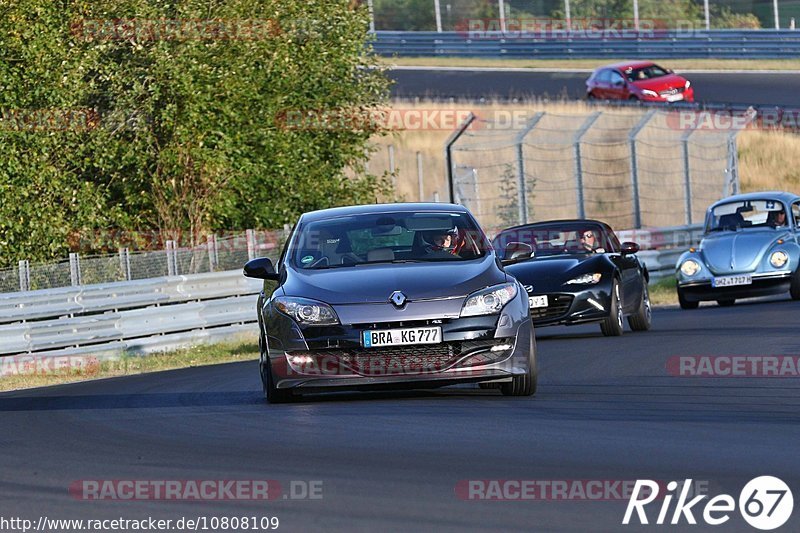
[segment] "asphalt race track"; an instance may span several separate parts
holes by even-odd
[[[657,309],[652,331],[604,339],[596,326],[538,330],[540,385],[536,398],[504,398],[494,391],[472,389],[339,395],[287,405],[264,404],[254,361],[89,382],[0,395],[0,480],[0,515],[36,518],[178,518],[182,516],[278,516],[281,530],[415,531],[419,530],[458,531],[477,529],[548,531],[648,531],[654,527],[620,526],[626,501],[469,501],[456,496],[458,481],[476,479],[597,480],[703,480],[711,494],[738,494],[747,480],[760,475],[780,476],[800,497],[800,378],[721,378],[673,377],[664,369],[670,357],[684,355],[800,355],[800,338],[796,327],[800,304],[781,297],[768,302],[741,303],[729,308],[702,306],[699,310]],[[285,496],[291,481],[322,481],[322,498],[310,500],[184,502],[166,501],[80,501],[67,492],[73,481],[86,480],[137,480],[264,479],[280,481]],[[724,531],[753,531],[735,511]],[[798,510],[782,530],[800,530]],[[711,526],[686,526],[676,529],[711,530]],[[654,522],[660,503],[647,514]],[[702,525],[702,509],[694,514]]]
[[[429,69],[417,70],[407,67],[389,71],[388,75],[396,82],[392,89],[392,96],[405,98],[422,97],[475,99],[480,98],[523,98],[540,97],[578,99],[585,97],[585,83],[590,71],[582,72],[567,71],[559,72],[450,69],[446,70]],[[692,83],[695,88],[695,97],[697,102],[772,105],[795,108],[800,107],[800,76],[797,72],[769,73],[690,72],[684,74]]]

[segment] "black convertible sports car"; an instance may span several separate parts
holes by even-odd
[[[651,307],[647,287],[649,275],[645,266],[635,254],[640,250],[636,243],[628,242],[621,244],[611,228],[605,223],[592,220],[562,220],[544,222],[514,227],[502,231],[493,239],[493,245],[502,259],[506,271],[520,281],[528,293],[529,304],[534,325],[539,326],[564,324],[569,325],[598,322],[605,336],[620,336],[623,332],[623,317],[627,316],[630,327],[636,331],[649,330],[651,325]]]

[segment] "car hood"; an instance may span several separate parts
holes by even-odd
[[[641,89],[646,89],[657,92],[668,90],[674,88],[680,88],[685,87],[686,79],[675,74],[669,74],[669,75],[643,80],[637,80],[630,83]]]
[[[549,286],[554,283],[562,284],[572,278],[585,273],[591,268],[591,264],[601,260],[602,255],[596,254],[582,254],[578,255],[540,257],[513,264],[505,267],[506,272],[518,279],[522,284],[530,284],[536,282],[546,282]]]
[[[394,291],[403,291],[408,301],[458,297],[463,297],[474,291],[506,281],[506,277],[497,265],[493,255],[488,254],[484,259],[470,261],[454,261],[423,263],[375,264],[325,270],[327,269],[303,271],[288,268],[286,281],[283,286],[286,295],[311,298],[335,305],[387,302]]]
[[[781,238],[786,238],[790,235],[785,231],[778,231],[770,228],[736,231],[728,231],[707,235],[702,241],[700,246],[704,259],[712,273],[717,274],[747,272],[754,271],[765,253]]]

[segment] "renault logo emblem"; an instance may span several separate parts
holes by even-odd
[[[397,307],[401,307],[405,304],[406,300],[406,296],[400,291],[394,291],[390,297],[390,301]]]

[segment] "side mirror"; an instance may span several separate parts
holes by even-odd
[[[640,251],[640,248],[638,244],[633,242],[622,242],[622,248],[621,252],[623,256],[624,255],[634,254]]]
[[[251,260],[245,264],[243,272],[246,277],[268,280],[279,281],[279,276],[275,271],[272,261],[268,258],[257,258],[252,260]]]
[[[530,258],[533,254],[533,248],[529,244],[518,242],[511,242],[506,247],[504,253],[504,261],[512,261],[523,258]]]

